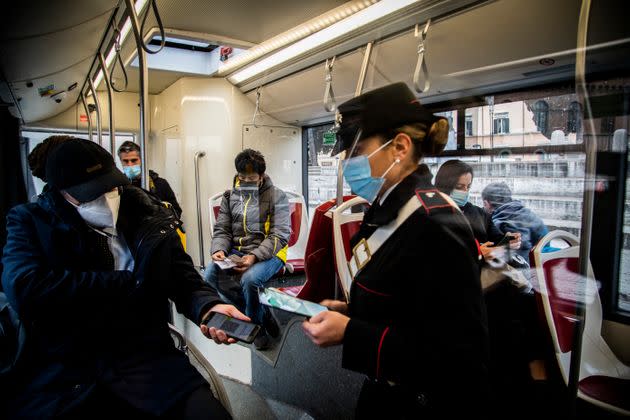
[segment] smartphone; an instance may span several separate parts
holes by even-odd
[[[494,246],[496,247],[501,246],[505,246],[509,245],[509,242],[517,238],[516,236],[507,234],[495,245]]]
[[[212,312],[210,317],[206,324],[209,327],[214,327],[224,331],[227,336],[246,343],[252,343],[259,332],[261,328],[259,325],[233,318],[218,312]]]
[[[309,318],[323,311],[329,310],[326,307],[313,302],[308,301],[291,296],[274,288],[267,288],[265,289],[259,289],[259,302],[265,305],[284,310],[290,312],[305,316]]]

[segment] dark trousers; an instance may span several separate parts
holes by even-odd
[[[165,413],[159,417],[140,410],[124,400],[103,388],[97,388],[84,402],[60,418],[69,420],[90,419],[102,419],[131,418],[135,420],[154,419],[232,419],[229,414],[219,401],[214,398],[208,385],[203,385],[184,397]]]

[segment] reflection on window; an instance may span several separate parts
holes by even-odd
[[[449,126],[449,131],[447,144],[444,150],[457,150],[457,111],[447,111],[445,112],[439,112],[434,114],[436,115],[444,117],[448,120]]]
[[[544,100],[540,100],[535,103],[534,108],[534,121],[536,125],[538,131],[542,133],[546,133],[548,129],[549,105]]]
[[[581,121],[582,117],[580,104],[576,101],[573,101],[569,106],[568,112],[567,127],[567,131],[570,133],[577,133],[581,128]]]
[[[505,112],[506,113],[495,113],[493,117],[493,122],[494,126],[493,133],[496,134],[508,134],[510,131],[510,126],[509,113]]]

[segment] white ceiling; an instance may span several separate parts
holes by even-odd
[[[114,8],[125,3],[118,0],[34,0],[25,2],[11,2],[9,6],[3,6],[3,24],[0,30],[0,67],[4,79],[8,82],[16,97],[21,98],[19,104],[25,123],[42,120],[65,110],[77,100],[79,89],[72,91],[59,105],[48,97],[40,97],[37,89],[53,84],[56,91],[64,90],[75,81],[82,86]],[[222,38],[231,38],[249,43],[259,43],[317,16],[344,3],[342,0],[310,0],[306,2],[290,0],[156,0],[165,28],[212,34]],[[150,92],[159,93],[183,74],[159,71],[150,71]],[[148,29],[156,24],[153,15],[147,21]],[[137,70],[130,69],[130,80],[137,79]],[[130,81],[130,89],[137,89],[137,82]],[[26,82],[33,82],[33,87],[27,88]],[[127,45],[131,46],[133,37],[129,37]]]
[[[580,0],[496,0],[434,22],[429,31],[426,57],[432,84],[430,91],[419,96],[424,103],[452,99],[455,91],[459,96],[481,94],[485,91],[570,78],[575,54],[560,54],[575,47]],[[36,88],[54,84],[56,89],[63,90],[75,81],[82,85],[109,18],[119,0],[38,0],[17,4],[8,11],[0,32],[0,66],[16,97],[21,98],[20,105],[25,122],[42,120],[65,110],[77,100],[78,89],[73,90],[60,105],[48,97],[40,98]],[[237,42],[258,44],[344,3],[339,0],[212,0],[157,0],[164,27],[171,29],[207,34],[207,38],[230,38]],[[312,67],[306,62],[292,74],[262,87],[261,107],[263,111],[286,123],[302,123],[332,118],[323,108],[325,51],[320,51],[321,58],[311,57]],[[375,43],[363,90],[369,90],[391,82],[404,81],[411,85],[417,57],[417,40],[411,28],[395,36]],[[628,26],[620,9],[628,4],[623,0],[611,0],[605,5],[594,3],[589,34],[590,44],[627,37]],[[354,93],[362,58],[362,49],[337,57],[334,68],[333,84],[338,103],[350,98]],[[149,70],[149,92],[156,95],[186,74],[158,70]],[[628,55],[607,53],[592,59],[609,63],[613,59],[628,62]],[[129,67],[129,91],[138,91],[137,69]],[[539,56],[548,55],[556,60],[551,68],[539,64]],[[133,41],[131,35],[123,47],[123,57],[130,57]],[[156,26],[152,11],[146,27]],[[252,102],[255,95],[250,86],[245,88]],[[26,87],[27,81],[33,81],[33,88]],[[275,78],[265,76],[267,82]]]
[[[580,0],[501,0],[480,6],[432,24],[428,32],[425,55],[431,82],[429,91],[418,95],[423,104],[502,90],[571,79],[574,73],[575,52],[563,53],[574,50],[576,45]],[[325,81],[324,61],[312,67],[263,86],[260,90],[261,110],[285,123],[299,125],[333,119],[333,113],[325,111],[323,104]],[[395,82],[402,81],[413,87],[413,75],[417,60],[418,39],[414,37],[413,27],[409,30],[374,45],[364,84],[364,92]],[[333,71],[333,87],[338,105],[354,95],[362,62],[364,47],[350,54],[336,58]],[[610,41],[625,36],[619,31],[603,27],[610,26],[627,28],[619,18],[606,17],[599,9],[599,23],[593,16],[589,33],[590,43]],[[628,43],[624,49],[613,52],[593,52],[588,55],[589,64],[614,68],[615,60],[628,62]],[[540,64],[540,56],[551,56],[556,62],[550,66]],[[256,94],[254,90],[247,92],[250,101],[255,101]]]

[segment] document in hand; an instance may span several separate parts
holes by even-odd
[[[221,261],[214,261],[215,265],[216,263],[220,269],[225,270],[232,268],[237,266],[237,264],[228,258],[225,259]]]
[[[311,317],[323,311],[329,310],[326,307],[318,304],[291,296],[275,288],[267,288],[265,289],[259,289],[259,302],[265,305],[280,309],[308,317]]]

